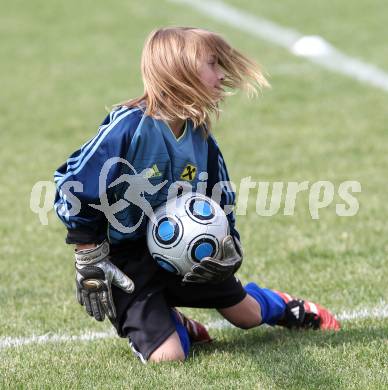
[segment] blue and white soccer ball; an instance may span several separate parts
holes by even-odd
[[[179,275],[183,275],[190,271],[193,265],[198,263],[205,257],[221,258],[222,254],[222,241],[229,233],[229,227],[227,218],[223,210],[215,201],[201,194],[190,192],[169,200],[155,211],[155,223],[149,220],[147,231],[147,241],[149,250],[151,254],[161,267],[168,271]]]

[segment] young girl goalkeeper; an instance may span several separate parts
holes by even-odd
[[[187,319],[176,307],[216,308],[232,325],[246,329],[264,324],[284,326],[290,328],[339,329],[339,323],[329,311],[319,305],[250,283],[244,287],[234,275],[241,264],[243,255],[233,213],[227,215],[231,234],[223,241],[223,257],[218,259],[207,258],[181,278],[159,267],[149,253],[145,238],[147,220],[142,209],[141,202],[155,208],[166,201],[170,185],[184,181],[196,189],[199,182],[206,183],[206,193],[209,197],[217,187],[221,193],[220,207],[234,204],[235,195],[228,183],[229,179],[224,159],[211,131],[211,116],[219,116],[219,102],[228,94],[224,89],[255,91],[269,85],[257,65],[232,47],[218,34],[198,28],[162,28],[151,33],[144,46],[141,65],[145,93],[141,97],[119,104],[106,118],[99,128],[98,134],[72,155],[55,173],[57,188],[55,208],[59,217],[67,227],[66,243],[76,245],[75,257],[77,298],[89,315],[100,321],[107,315],[121,337],[127,337],[135,353],[144,361],[184,360],[188,355],[191,343],[211,340],[206,329],[196,321]],[[133,171],[142,172],[148,168],[145,186],[119,179],[133,176]],[[102,206],[102,192],[110,204],[119,205],[113,210]],[[101,190],[101,176],[107,180],[105,192]],[[112,162],[107,170],[105,163]]]

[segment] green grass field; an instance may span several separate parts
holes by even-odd
[[[381,389],[388,388],[388,271],[387,143],[388,93],[345,76],[327,71],[280,48],[172,2],[142,1],[16,1],[2,3],[1,23],[0,102],[1,149],[0,192],[0,388],[146,388]],[[108,322],[98,323],[89,318],[75,301],[72,249],[64,244],[65,229],[51,210],[48,226],[43,226],[29,207],[31,188],[38,180],[52,180],[52,173],[72,152],[93,135],[105,115],[105,107],[141,93],[139,62],[143,41],[150,30],[164,25],[191,25],[217,30],[242,51],[259,61],[270,76],[271,87],[259,99],[249,100],[239,93],[224,104],[224,114],[214,128],[234,182],[250,175],[253,181],[332,181],[336,189],[343,180],[355,180],[361,182],[362,192],[356,195],[361,207],[355,217],[337,217],[334,204],[320,211],[320,220],[311,220],[306,193],[298,197],[295,216],[259,217],[255,211],[256,196],[250,196],[247,215],[237,217],[245,251],[245,262],[238,276],[243,282],[254,281],[320,302],[338,313],[355,313],[354,318],[343,321],[343,329],[340,333],[292,332],[264,327],[247,331],[231,328],[210,330],[216,341],[211,345],[194,348],[187,362],[143,366],[130,352],[126,340],[111,337],[88,341],[71,340],[6,347],[5,340],[24,339],[47,334],[71,336],[110,330]],[[360,0],[349,2],[292,0],[254,3],[247,1],[227,0],[230,4],[306,34],[322,35],[341,51],[375,65],[388,72],[386,49],[387,28],[384,18],[388,11],[388,5],[380,0]],[[207,323],[220,319],[215,311],[184,309],[185,313]]]

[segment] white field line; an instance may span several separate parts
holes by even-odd
[[[28,337],[0,337],[0,350],[3,349],[20,347],[31,344],[45,344],[50,343],[73,342],[91,341],[99,339],[113,338],[118,337],[113,329],[109,331],[101,332],[86,331],[82,334],[76,335],[56,334],[50,333],[42,335],[35,335]],[[388,318],[388,303],[382,301],[378,306],[352,311],[344,311],[338,314],[337,317],[340,321],[354,321],[364,319],[370,319],[377,318],[381,319]],[[220,319],[206,324],[206,327],[213,330],[230,328],[234,327],[224,319]]]
[[[316,37],[318,41],[310,41],[310,46],[304,51],[305,45],[308,42],[302,34],[295,30],[283,27],[271,21],[242,11],[220,1],[206,0],[169,0],[174,2],[187,5],[208,17],[229,25],[255,36],[285,48],[295,55],[300,55],[317,64],[325,68],[345,75],[388,92],[388,74],[374,65],[362,61],[342,53],[321,37]]]
[[[110,338],[117,336],[113,329],[110,331],[100,332],[86,331],[79,335],[70,335],[49,333],[42,335],[35,335],[28,337],[0,337],[0,349],[3,349],[11,347],[17,347],[32,344],[40,344],[55,343],[77,341],[92,341],[97,339],[101,339]]]

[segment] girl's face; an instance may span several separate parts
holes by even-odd
[[[199,77],[203,84],[210,88],[216,95],[222,96],[223,89],[221,83],[225,76],[220,67],[217,58],[214,54],[210,54],[205,56],[200,60],[199,69]]]

